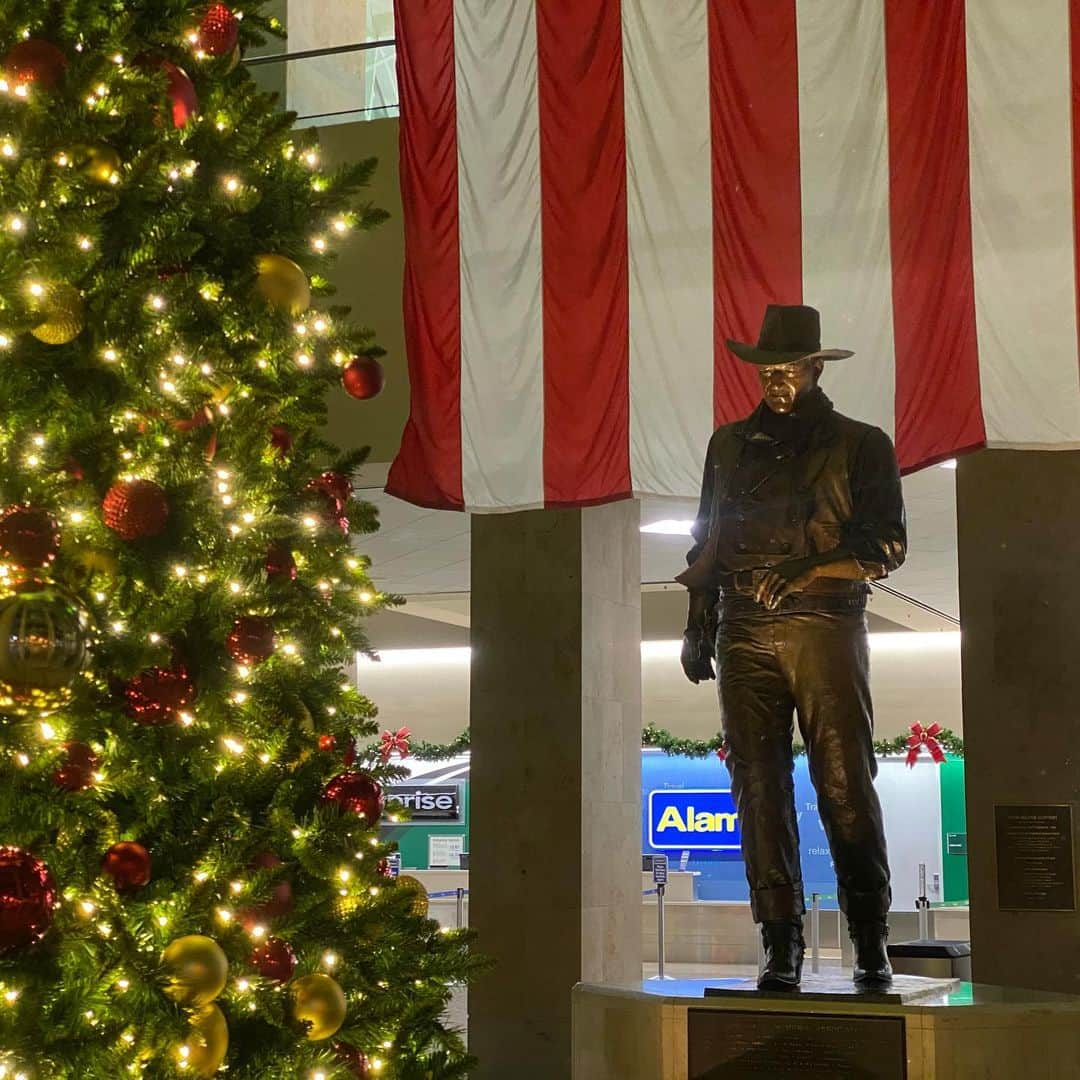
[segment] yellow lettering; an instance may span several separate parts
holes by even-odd
[[[677,808],[673,806],[668,806],[664,811],[656,828],[657,833],[662,832],[670,828],[680,832],[687,832],[687,826],[681,817]]]

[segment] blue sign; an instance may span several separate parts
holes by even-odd
[[[738,818],[730,790],[714,788],[654,789],[648,795],[649,845],[656,849],[734,851],[740,850]]]
[[[738,822],[724,816],[736,813],[728,790],[731,781],[726,768],[716,757],[689,758],[646,749],[642,754],[642,852],[669,851],[674,864],[696,874],[694,889],[696,900],[747,901],[749,893],[739,843]],[[795,809],[800,835],[800,852],[805,893],[836,894],[836,879],[805,756],[795,760],[794,781]],[[692,827],[687,817],[691,804],[694,808]],[[835,901],[824,901],[823,908],[835,908]],[[672,810],[664,821],[664,810]],[[663,819],[664,829],[657,829]]]

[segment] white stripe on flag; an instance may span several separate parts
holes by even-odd
[[[979,341],[981,395],[988,443],[1054,446],[1080,441],[1080,417],[1072,188],[1069,28],[1068,0],[979,0],[966,8],[971,193],[976,321]]]
[[[825,388],[839,410],[881,427],[892,437],[894,430],[895,368],[889,223],[889,184],[883,0],[797,0],[804,300],[822,312],[822,345],[853,349],[857,355],[833,373],[827,369]]]
[[[622,0],[628,212],[630,365],[630,462],[634,492],[681,496],[698,490],[703,456],[713,425],[713,294],[709,69],[707,0]]]
[[[533,0],[455,0],[455,36],[461,275],[461,400],[463,501],[468,509],[483,510],[543,506],[543,336],[542,331],[539,127],[535,10]]]

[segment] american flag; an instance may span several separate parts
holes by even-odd
[[[854,349],[856,356],[827,366],[825,388],[841,411],[879,425],[894,438],[902,468],[909,471],[978,446],[1080,447],[1080,389],[1077,326],[1080,0],[397,0],[402,174],[406,238],[405,314],[412,396],[411,415],[387,490],[420,505],[486,511],[588,504],[634,494],[693,496],[712,428],[747,414],[756,401],[754,370],[727,353],[725,338],[754,341],[766,302],[811,303],[822,311],[823,345]]]

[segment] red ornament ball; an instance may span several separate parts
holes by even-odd
[[[310,481],[307,485],[308,489],[321,492],[338,502],[343,509],[345,504],[352,496],[354,489],[352,482],[346,475],[333,471],[327,471]]]
[[[377,864],[376,871],[379,876],[388,879],[392,879],[394,875],[388,859],[382,857]]]
[[[365,1053],[358,1048],[335,1042],[334,1047],[335,1055],[342,1064],[350,1069],[355,1077],[359,1080],[367,1080],[372,1074],[370,1070],[370,1062]]]
[[[359,356],[351,360],[342,373],[342,385],[349,395],[360,400],[370,399],[379,394],[384,384],[384,371],[382,365],[374,357]]]
[[[260,616],[242,616],[236,619],[226,639],[226,646],[230,655],[237,663],[249,666],[254,666],[268,659],[275,651],[276,639],[272,623],[268,618]]]
[[[67,67],[67,60],[63,52],[51,42],[41,38],[29,38],[15,44],[6,55],[4,62],[4,69],[10,80],[19,83],[34,83],[45,89],[51,89],[60,81]]]
[[[297,964],[297,956],[289,943],[279,938],[270,937],[253,949],[249,959],[250,965],[256,969],[262,977],[283,985],[291,979]]]
[[[382,788],[370,775],[356,771],[347,771],[332,779],[325,787],[319,798],[324,804],[335,805],[343,812],[349,812],[365,818],[368,825],[373,827],[379,823],[385,804]]]
[[[163,530],[169,515],[169,504],[164,490],[151,480],[136,479],[117,483],[112,486],[104,497],[102,505],[104,524],[126,541],[158,536]]]
[[[127,892],[146,885],[151,880],[152,864],[150,854],[144,846],[136,842],[122,841],[110,846],[102,861],[102,870],[111,877],[118,892]]]
[[[59,527],[54,517],[43,509],[27,506],[13,506],[5,509],[0,517],[0,556],[20,569],[43,567],[53,562],[59,550],[61,538]]]
[[[286,457],[291,451],[294,444],[294,437],[289,429],[283,425],[275,425],[270,428],[270,441],[271,447],[275,449],[280,457]]]
[[[53,781],[60,788],[69,792],[77,792],[90,787],[93,781],[93,774],[98,765],[98,760],[91,747],[82,742],[70,741],[63,744],[65,760],[53,773]]]
[[[124,689],[128,714],[141,725],[156,726],[174,723],[179,714],[197,698],[197,689],[186,668],[180,667],[174,669],[152,668],[143,671],[128,682]]]
[[[332,752],[336,747],[336,739],[334,735],[330,734],[324,734],[319,736],[318,744],[321,751],[326,752]]]
[[[274,885],[268,899],[242,912],[240,917],[245,929],[250,931],[254,926],[263,924],[272,919],[283,916],[292,911],[294,904],[294,897],[291,883],[287,880],[281,880]],[[252,871],[271,870],[284,865],[282,860],[273,852],[267,851],[258,854],[251,859],[249,866]]]
[[[194,84],[185,71],[170,61],[163,60],[160,67],[165,71],[168,80],[167,91],[171,106],[171,118],[175,128],[183,128],[191,119],[198,110],[198,98]]]
[[[294,556],[288,545],[282,542],[273,542],[268,549],[264,566],[269,580],[280,579],[295,581],[298,575],[298,571]]]
[[[200,47],[208,54],[214,56],[221,56],[230,52],[236,47],[239,33],[239,22],[236,16],[224,3],[214,3],[209,8],[201,21],[198,34]]]
[[[31,853],[14,846],[2,846],[0,850],[0,953],[41,941],[51,925],[57,900],[57,890],[51,874],[46,864]]]

